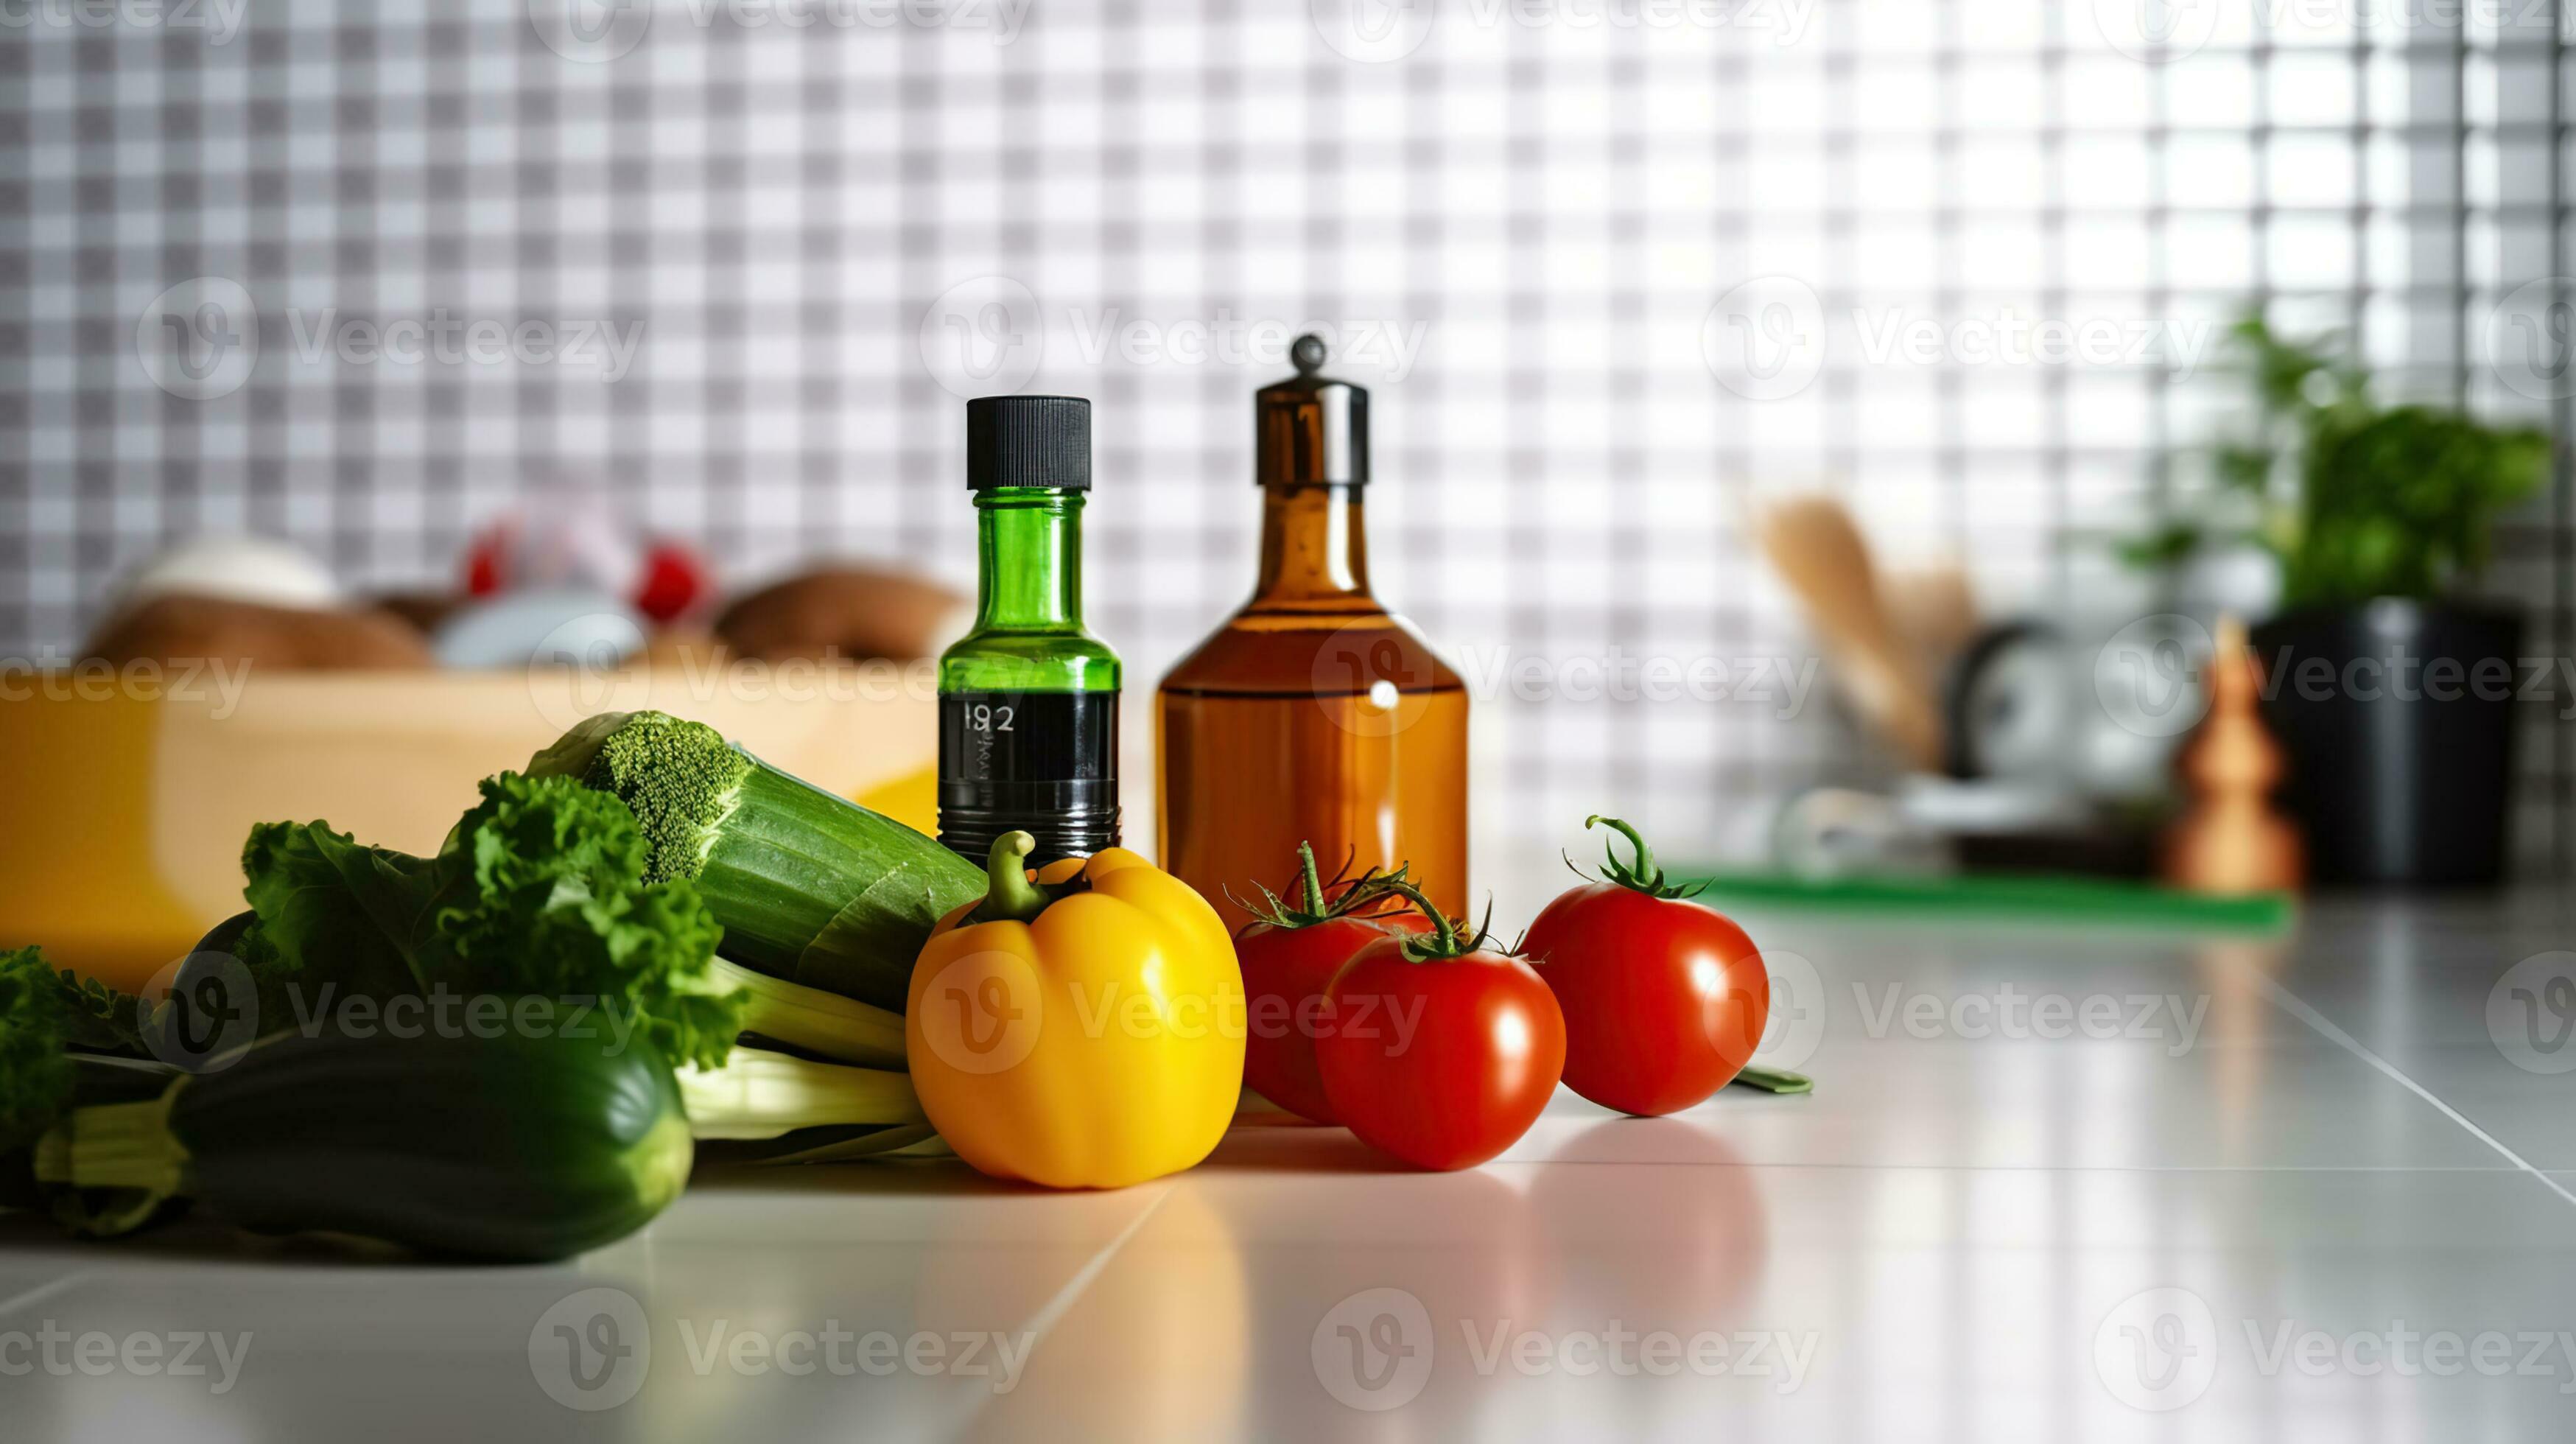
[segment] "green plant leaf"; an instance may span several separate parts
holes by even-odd
[[[2221,441],[2209,452],[2218,496],[2246,493],[2267,503],[2255,534],[2281,558],[2285,605],[2347,604],[2381,596],[2428,597],[2458,586],[2485,565],[2496,514],[2534,495],[2546,483],[2552,459],[2550,438],[2531,428],[2496,428],[2457,411],[2414,404],[2383,408],[2372,399],[2368,373],[2335,358],[2340,339],[2287,340],[2254,311],[2231,327],[2230,338],[2261,413],[2256,436]],[[2154,533],[2123,550],[2138,565],[2170,567],[2191,554],[2177,539],[2213,532],[2216,495],[2182,497]],[[2295,488],[2278,487],[2280,458],[2294,457]]]

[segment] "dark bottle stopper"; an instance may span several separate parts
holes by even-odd
[[[967,406],[967,481],[971,490],[982,491],[1002,486],[1088,490],[1091,486],[1090,402],[1083,398],[1031,395],[1009,395],[969,399]]]
[[[1289,350],[1298,374],[1256,392],[1256,483],[1263,485],[1363,484],[1369,480],[1368,393],[1365,388],[1318,374],[1327,357],[1322,339],[1310,334],[1298,337]]]

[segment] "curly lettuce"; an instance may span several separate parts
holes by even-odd
[[[482,802],[460,819],[435,857],[423,858],[361,844],[321,823],[259,825],[244,848],[245,893],[256,919],[235,950],[255,985],[262,1031],[272,1031],[352,997],[487,995],[589,1000],[631,1019],[674,1065],[720,1066],[740,1029],[744,1000],[713,962],[721,931],[689,881],[646,882],[647,845],[626,804],[569,778],[532,778],[505,772],[481,783]]]
[[[0,1155],[33,1143],[70,1103],[74,1068],[66,1054],[67,1030],[62,989],[38,949],[24,948],[0,954]]]
[[[75,973],[50,967],[38,947],[0,951],[0,1156],[32,1144],[79,1096],[78,1054],[87,1053],[141,1058],[147,1051],[143,1032],[149,1013],[142,1000]]]

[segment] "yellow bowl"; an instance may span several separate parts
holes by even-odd
[[[0,796],[11,800],[0,849],[0,948],[38,942],[59,962],[132,989],[187,952],[209,927],[242,907],[239,851],[256,821],[321,819],[363,841],[415,852],[434,851],[486,774],[519,766],[583,715],[651,707],[706,722],[774,764],[928,832],[934,823],[935,707],[931,699],[851,667],[811,668],[795,681],[778,669],[674,667],[605,676],[581,673],[277,674],[240,677],[235,688],[78,686],[76,673],[15,679],[0,704]]]

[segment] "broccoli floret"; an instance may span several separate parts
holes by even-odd
[[[724,824],[742,804],[743,784],[756,765],[712,727],[653,712],[636,714],[602,740],[583,778],[586,784],[625,801],[647,842],[646,878],[655,882],[700,876]]]

